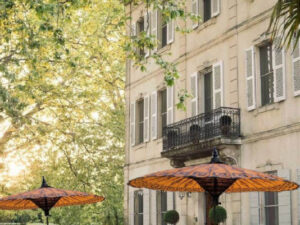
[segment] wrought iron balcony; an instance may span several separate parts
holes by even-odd
[[[222,107],[212,111],[209,113],[204,113],[166,126],[163,130],[163,149],[162,156],[167,158],[188,157],[188,154],[194,151],[193,154],[201,155],[205,155],[205,149],[217,144],[214,142],[221,139],[229,141],[240,138],[240,109],[226,107]],[[179,151],[186,148],[185,152]]]

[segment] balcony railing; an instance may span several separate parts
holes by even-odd
[[[232,139],[240,137],[240,109],[234,108],[225,107],[221,107],[212,111],[209,113],[205,113],[174,123],[167,126],[163,129],[163,151],[167,151],[194,144],[198,144],[202,142],[207,140],[207,141],[217,137],[222,137]]]

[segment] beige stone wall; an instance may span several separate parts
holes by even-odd
[[[224,67],[224,106],[241,108],[241,120],[242,144],[235,155],[234,148],[227,151],[234,156],[241,167],[264,171],[276,170],[286,168],[290,170],[292,180],[296,180],[296,169],[300,168],[300,97],[294,97],[292,89],[291,50],[286,50],[286,97],[284,101],[267,106],[261,107],[260,100],[259,71],[256,66],[257,77],[256,90],[257,108],[251,111],[247,110],[245,66],[245,50],[266,40],[269,36],[262,35],[268,27],[271,8],[276,1],[272,0],[265,1],[257,0],[221,0],[221,11],[220,15],[199,26],[195,31],[189,34],[183,34],[176,32],[174,43],[158,51],[163,54],[169,51],[173,54],[166,59],[177,62],[181,77],[176,81],[174,94],[176,103],[177,91],[183,88],[190,90],[190,75],[222,59]],[[126,122],[126,150],[125,183],[134,178],[148,173],[171,168],[170,164],[168,159],[161,158],[162,144],[162,139],[152,141],[131,147],[129,141],[129,104],[155,90],[160,90],[165,86],[162,71],[148,58],[147,72],[142,72],[128,63],[127,73],[126,98],[127,111]],[[246,192],[242,194],[227,194],[222,197],[222,202],[228,210],[229,217],[226,224],[229,225],[250,224],[249,205],[249,196]],[[190,225],[203,224],[201,205],[195,204],[201,200],[201,196],[193,194],[192,198],[176,199],[176,207],[181,216],[180,225]],[[174,115],[174,121],[179,121],[191,116],[190,100],[187,101],[187,112],[175,110]],[[297,225],[297,192],[292,192],[292,223]],[[143,6],[132,7],[132,17],[134,21],[144,13]],[[125,216],[128,220],[129,213],[128,209],[129,203],[128,197],[129,189],[125,184]],[[208,161],[208,159],[202,160],[190,164]],[[126,11],[130,13],[129,6]]]

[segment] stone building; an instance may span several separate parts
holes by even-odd
[[[130,25],[132,36],[149,27],[148,32],[156,35],[159,43],[156,52],[160,54],[173,53],[165,56],[167,60],[178,63],[180,77],[176,82],[174,87],[166,87],[162,70],[148,56],[154,52],[140,51],[147,59],[147,72],[142,72],[128,61],[127,66],[126,100],[127,104],[126,123],[127,127],[126,146],[125,184],[131,179],[150,173],[175,167],[201,164],[209,162],[212,147],[217,147],[223,160],[229,164],[275,174],[300,183],[300,49],[298,45],[295,50],[278,48],[267,33],[271,12],[276,0],[187,0],[187,9],[201,16],[203,21],[195,22],[172,21],[168,23],[163,22],[159,11],[147,9],[142,5],[127,5],[127,14],[133,17]],[[125,185],[125,197],[124,201],[126,224],[133,225],[164,225],[162,218],[165,211],[176,208],[180,215],[179,225],[211,225],[206,215],[211,201],[205,193],[177,193],[135,189]],[[291,192],[275,193],[246,193],[224,194],[221,200],[228,213],[227,225],[300,225],[300,190]],[[176,108],[178,92],[185,88],[193,97],[187,100],[187,110],[183,111]],[[191,33],[174,32],[176,26],[194,29]]]

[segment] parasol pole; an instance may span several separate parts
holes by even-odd
[[[46,216],[46,224],[49,225],[49,221],[48,220],[49,216]]]

